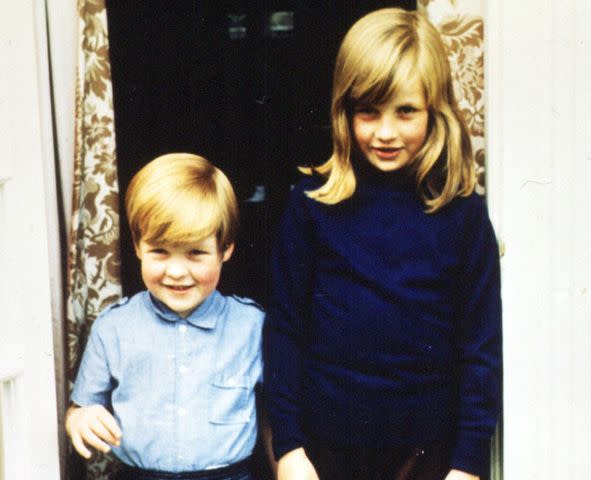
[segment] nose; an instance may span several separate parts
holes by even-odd
[[[398,128],[396,120],[393,116],[389,115],[383,115],[380,119],[379,123],[376,130],[376,138],[380,141],[385,143],[393,141],[397,137],[398,133]]]
[[[187,274],[188,270],[187,264],[183,258],[177,257],[173,257],[168,260],[166,267],[166,275],[172,278],[178,279],[183,277]]]

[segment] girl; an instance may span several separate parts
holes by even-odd
[[[441,480],[478,479],[487,469],[490,437],[495,426],[499,403],[500,347],[500,290],[498,248],[483,199],[473,193],[475,178],[469,136],[454,97],[445,47],[433,26],[419,13],[385,8],[366,15],[351,28],[340,46],[334,74],[332,109],[333,156],[321,166],[304,171],[310,175],[294,188],[281,225],[273,259],[274,290],[266,327],[265,376],[279,479],[390,479]]]

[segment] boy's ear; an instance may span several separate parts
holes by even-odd
[[[139,244],[134,242],[134,250],[137,257],[137,258],[141,260],[139,246]]]
[[[228,245],[223,252],[222,257],[222,261],[225,262],[230,259],[233,253],[234,249],[234,243],[232,243]]]

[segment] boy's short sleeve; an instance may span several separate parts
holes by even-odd
[[[248,319],[247,324],[249,329],[242,332],[248,342],[248,355],[250,367],[249,370],[249,375],[251,379],[255,379],[255,383],[259,384],[263,383],[263,364],[262,341],[262,332],[266,314],[262,306],[252,299],[233,295],[232,298],[236,301],[234,314],[238,318]]]
[[[109,337],[105,335],[106,331],[105,318],[100,316],[95,322],[92,328],[82,359],[71,396],[71,401],[80,406],[88,406],[98,404],[110,408],[110,394],[114,387],[113,380],[109,366],[109,354],[112,347],[108,345]]]
[[[264,367],[262,351],[262,327],[264,320],[264,314],[260,323],[260,329],[257,329],[258,337],[255,348],[256,348],[255,361],[253,375],[256,379],[256,384],[263,384],[263,373]]]
[[[261,307],[257,304],[254,304],[253,309],[253,315],[255,318],[254,326],[255,330],[251,337],[253,340],[253,348],[255,351],[253,354],[254,362],[253,371],[253,375],[256,379],[257,384],[263,384],[263,372],[264,368],[262,348],[262,331],[265,318],[265,314]]]
[[[263,359],[263,326],[265,322],[265,313],[262,309],[257,311],[258,320],[257,325],[257,329],[258,339],[257,344],[256,365],[257,379],[256,384],[263,384],[263,373],[265,366]]]
[[[262,345],[258,350],[256,363],[257,361],[256,374],[256,384],[262,384],[263,382],[263,375],[264,365],[262,357]]]

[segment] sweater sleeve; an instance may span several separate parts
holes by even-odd
[[[272,256],[272,291],[265,328],[264,343],[264,384],[266,393],[267,407],[273,434],[273,449],[276,460],[293,449],[304,446],[304,436],[300,426],[300,393],[303,364],[302,352],[304,340],[304,330],[311,301],[311,269],[312,255],[309,248],[310,240],[307,223],[305,219],[305,194],[300,184],[293,190],[286,210],[281,221]]]
[[[487,467],[490,456],[490,440],[494,430],[500,405],[500,388],[502,356],[501,349],[501,308],[499,251],[484,199],[474,194],[467,202],[463,243],[464,260],[462,272],[459,279],[458,299],[461,312],[457,326],[458,338],[457,346],[459,383],[459,421],[457,439],[452,456],[452,467],[475,474],[482,475]]]

